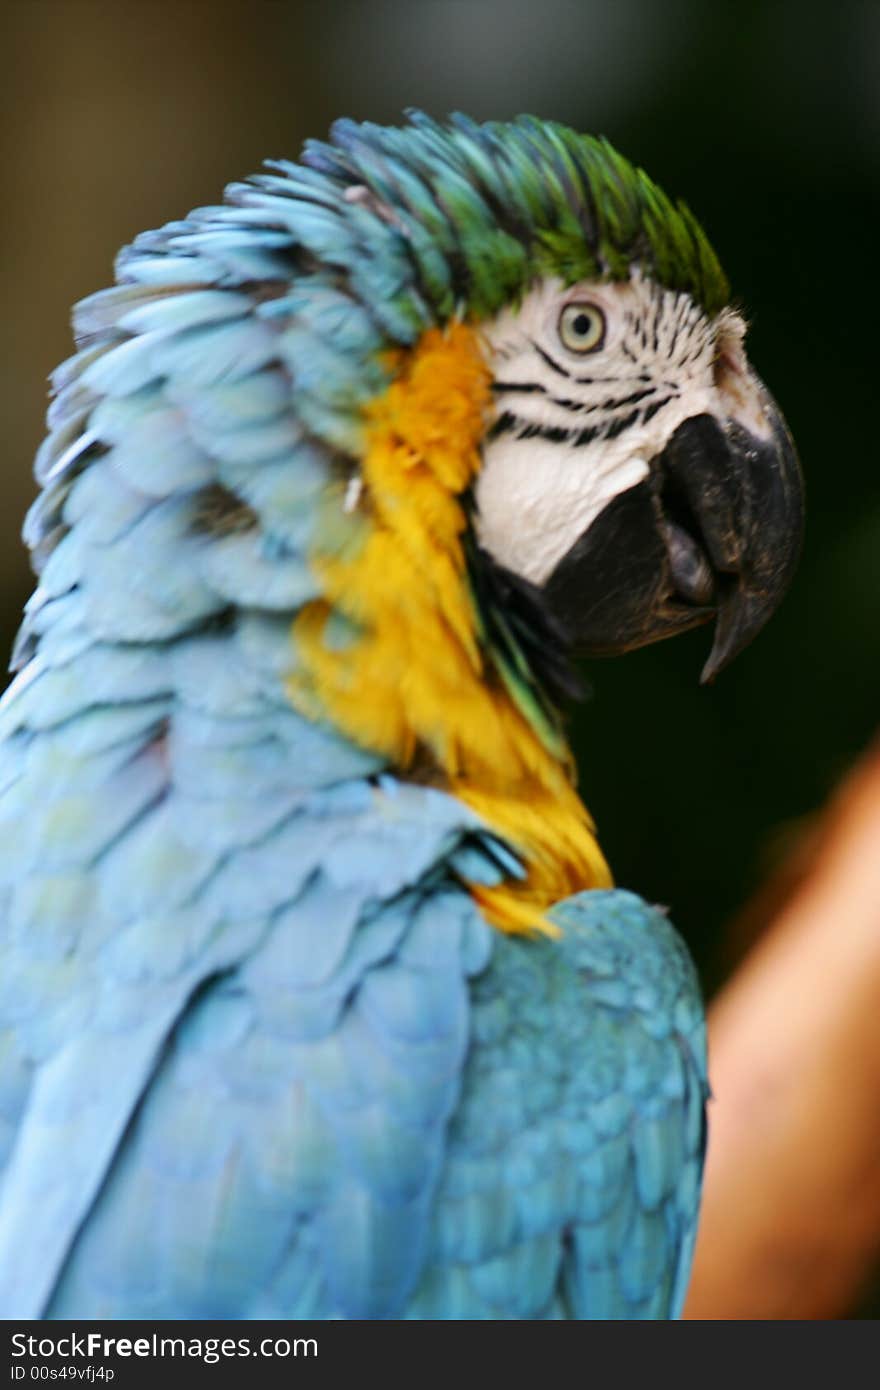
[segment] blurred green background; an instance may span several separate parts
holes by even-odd
[[[42,431],[47,372],[69,352],[68,305],[109,281],[113,254],[137,232],[216,199],[224,183],[256,170],[265,156],[296,156],[304,136],[323,134],[336,114],[394,123],[407,105],[501,119],[527,110],[606,135],[671,193],[684,196],[708,229],[751,322],[751,358],[779,401],[800,447],[808,485],[808,538],[796,585],[770,629],[711,690],[696,683],[709,640],[704,632],[589,670],[594,697],[575,719],[583,788],[619,882],[671,907],[712,987],[724,968],[718,946],[725,922],[747,898],[799,821],[818,805],[874,731],[880,693],[880,485],[876,457],[880,123],[880,3],[708,3],[697,0],[295,0],[11,0],[3,22],[1,272],[5,362],[0,378],[4,447],[0,519],[0,637],[8,648],[31,583],[17,530],[33,491],[29,465]]]

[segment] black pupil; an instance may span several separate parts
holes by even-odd
[[[584,312],[577,314],[573,321],[573,328],[576,334],[580,336],[586,336],[590,331],[592,326],[590,317]]]

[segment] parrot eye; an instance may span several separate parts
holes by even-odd
[[[567,305],[562,309],[558,323],[558,331],[561,342],[570,351],[580,354],[594,351],[601,347],[604,341],[606,328],[605,316],[599,307],[592,303],[574,302]]]

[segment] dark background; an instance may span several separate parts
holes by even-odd
[[[801,451],[808,487],[808,536],[800,575],[769,631],[709,690],[696,682],[709,642],[704,632],[589,670],[594,698],[575,718],[583,788],[619,882],[671,907],[712,987],[723,970],[722,929],[873,733],[880,690],[880,481],[876,457],[880,112],[880,3],[715,3],[693,0],[358,0],[319,4],[269,0],[11,0],[3,22],[0,139],[0,299],[6,360],[0,373],[3,451],[0,509],[0,640],[8,648],[31,583],[17,530],[33,489],[28,468],[41,435],[47,372],[69,352],[68,307],[109,280],[115,250],[139,231],[216,200],[224,183],[256,170],[265,156],[296,156],[306,135],[322,135],[336,114],[393,123],[410,103],[439,115],[460,107],[478,118],[506,118],[526,109],[608,137],[671,193],[684,196],[707,228],[751,322],[751,358],[780,402]]]

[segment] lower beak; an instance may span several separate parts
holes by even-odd
[[[803,526],[803,485],[796,452],[783,418],[764,387],[752,377],[760,402],[761,434],[754,433],[737,420],[702,414],[682,422],[651,466],[649,478],[615,498],[563,558],[543,586],[543,597],[580,655],[608,655],[630,650],[716,619],[714,643],[700,679],[708,683],[748,644],[776,609],[791,580],[801,546]]]

